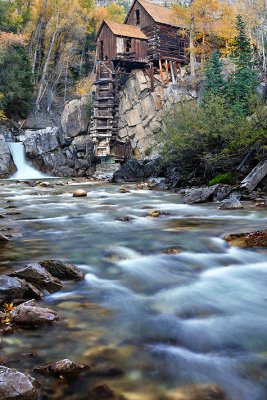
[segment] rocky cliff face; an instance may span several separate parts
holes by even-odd
[[[13,161],[13,159],[8,146],[6,142],[5,143],[5,139],[4,135],[0,134],[0,179],[4,179],[9,177],[16,172],[16,167]]]
[[[134,70],[124,86],[120,91],[119,114],[120,119],[118,135],[123,140],[130,139],[133,147],[139,152],[141,158],[151,154],[157,154],[156,141],[156,135],[160,130],[162,126],[162,119],[165,112],[169,109],[171,105],[182,101],[186,98],[196,98],[196,92],[188,90],[185,85],[173,85],[169,84],[167,87],[163,87],[160,81],[160,76],[155,75],[155,90],[151,91],[151,83],[150,78],[143,70]]]
[[[89,115],[88,110],[89,104],[88,97],[85,96],[80,99],[74,100],[66,104],[61,117],[61,122],[59,127],[50,127],[38,130],[26,130],[24,140],[26,156],[32,159],[34,165],[40,170],[54,176],[84,176],[92,174],[92,167],[94,159],[93,149],[94,150],[93,144],[88,135]]]
[[[72,100],[66,104],[61,115],[61,119],[57,126],[50,125],[50,127],[43,129],[25,131],[24,143],[27,157],[31,158],[35,166],[40,170],[54,176],[86,176],[92,174],[95,168],[94,145],[88,134],[89,121],[89,97],[85,96],[80,99]],[[172,104],[180,102],[185,99],[196,97],[196,93],[187,89],[185,84],[163,86],[160,80],[160,76],[155,75],[154,88],[152,92],[150,77],[142,70],[134,70],[126,82],[121,88],[119,94],[119,121],[118,138],[123,141],[130,140],[135,153],[141,159],[156,156],[158,152],[156,141],[156,134],[162,129],[162,117]]]

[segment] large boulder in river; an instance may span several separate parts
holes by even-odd
[[[137,159],[133,159],[128,161],[122,165],[121,169],[115,172],[113,176],[113,182],[119,183],[126,182],[136,182],[148,179],[150,177],[154,176],[154,177],[158,176],[159,172],[159,159],[140,161],[135,160]]]
[[[11,322],[23,327],[36,327],[44,325],[49,325],[53,323],[58,320],[58,316],[54,310],[37,306],[36,300],[30,300],[14,308],[10,314]]]
[[[90,171],[94,162],[94,145],[87,133],[79,136],[66,139],[62,130],[56,127],[39,130],[40,131],[26,131],[24,144],[26,156],[32,159],[33,164],[36,168],[53,176],[62,176],[66,177],[71,176],[86,176],[91,174],[95,171]]]
[[[82,280],[84,277],[84,273],[78,268],[74,265],[60,260],[47,260],[40,262],[40,265],[48,271],[53,276],[63,280]]]
[[[63,359],[61,360],[45,364],[34,368],[34,371],[39,372],[40,374],[53,376],[58,377],[60,376],[66,378],[72,378],[87,370],[90,370],[90,366],[85,364],[81,364],[70,360],[68,359]]]
[[[58,279],[54,277],[43,267],[38,263],[31,263],[17,269],[13,272],[8,275],[24,279],[28,282],[39,288],[45,289],[50,292],[54,292],[61,289],[62,285]]]
[[[14,277],[6,276],[2,275],[1,277],[0,275],[0,304],[5,302],[8,301],[12,301],[15,299],[20,299],[24,296],[26,288],[25,282],[20,279],[18,279]]]
[[[72,168],[68,164],[68,159],[65,153],[61,147],[60,140],[60,133],[58,127],[48,127],[48,128],[36,131],[31,131],[29,130],[25,132],[25,136],[24,145],[26,156],[32,159],[33,165],[38,169],[51,175],[60,176],[72,176],[73,174]]]
[[[3,135],[1,133],[0,135],[0,179],[4,179],[9,177],[14,173],[15,173],[17,169],[15,165],[11,154],[8,146]]]
[[[213,200],[215,194],[215,190],[214,186],[208,187],[202,187],[195,189],[190,190],[185,196],[184,201],[187,204],[194,204],[207,202]]]
[[[69,139],[74,137],[81,133],[87,133],[88,128],[90,120],[89,105],[90,100],[89,96],[84,96],[79,99],[75,99],[71,101],[66,104],[62,113],[61,120],[61,126],[64,134],[64,138],[68,140]]]
[[[188,191],[189,192],[185,195],[184,202],[187,204],[195,204],[213,201],[215,200],[217,201],[221,201],[225,199],[229,196],[233,189],[233,187],[229,185],[225,185],[217,184],[218,185],[208,186],[204,186],[199,188],[195,188]]]
[[[37,400],[39,395],[39,389],[40,385],[33,377],[6,367],[4,366],[0,366],[0,400]]]
[[[223,210],[227,210],[242,209],[243,207],[243,206],[239,199],[241,197],[237,194],[232,194],[230,197],[224,200],[220,203],[219,209]]]
[[[229,244],[230,246],[234,246],[244,248],[249,247],[247,248],[256,247],[267,247],[267,229],[264,229],[259,231],[247,233],[231,234],[226,235],[224,238]]]

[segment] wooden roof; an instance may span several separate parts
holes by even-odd
[[[171,8],[152,3],[148,1],[144,0],[135,0],[133,3],[131,8],[127,15],[125,23],[126,22],[127,23],[128,16],[131,12],[133,5],[137,2],[145,9],[148,14],[152,17],[155,22],[180,28],[184,28],[186,27],[184,22],[176,16],[174,10]]]
[[[113,33],[114,35],[119,36],[134,38],[143,39],[148,39],[147,37],[141,30],[138,26],[131,25],[125,24],[121,24],[104,20],[101,25],[98,32],[97,37],[99,36],[100,31],[101,31],[104,24],[106,24],[110,29]]]

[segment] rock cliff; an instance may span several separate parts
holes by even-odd
[[[20,137],[24,142],[27,157],[32,159],[34,165],[40,170],[54,176],[85,176],[93,174],[95,166],[94,147],[88,132],[90,120],[89,106],[90,102],[88,96],[83,96],[82,98],[70,101],[65,105],[60,121],[56,127],[52,125],[43,129],[29,129],[25,131],[25,135]],[[145,71],[138,69],[132,71],[125,83],[120,85],[118,114],[119,118],[118,138],[122,141],[130,141],[136,158],[144,159],[148,157],[153,158],[159,153],[156,142],[156,137],[162,126],[162,118],[171,105],[182,101],[186,98],[196,98],[196,93],[186,88],[186,79],[178,85],[162,85],[159,75],[154,75],[154,90],[152,90],[150,77]]]
[[[34,165],[40,170],[55,176],[84,176],[92,174],[92,168],[94,157],[93,151],[94,149],[93,144],[88,135],[89,115],[88,109],[89,105],[88,97],[85,96],[80,99],[72,100],[66,104],[61,117],[60,127],[48,127],[44,129],[34,130],[25,130],[24,141],[26,156],[32,159]]]
[[[156,135],[160,130],[162,126],[162,120],[163,116],[172,104],[178,103],[182,101],[186,98],[196,98],[196,92],[186,88],[186,78],[184,83],[173,85],[171,84],[163,86],[160,80],[160,76],[155,75],[154,80],[155,89],[152,92],[150,77],[142,70],[134,70],[124,86],[121,89],[119,95],[119,118],[120,120],[118,134],[121,140],[131,139],[132,146],[139,154],[141,159],[149,155],[157,155]]]
[[[4,179],[9,177],[14,173],[16,172],[16,167],[13,161],[13,159],[8,146],[6,142],[5,143],[5,139],[4,135],[0,134],[0,179]]]

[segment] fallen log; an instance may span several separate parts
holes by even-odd
[[[254,189],[261,181],[267,174],[267,160],[266,160],[259,163],[245,178],[241,183],[240,187],[246,189],[250,192],[254,190]]]

